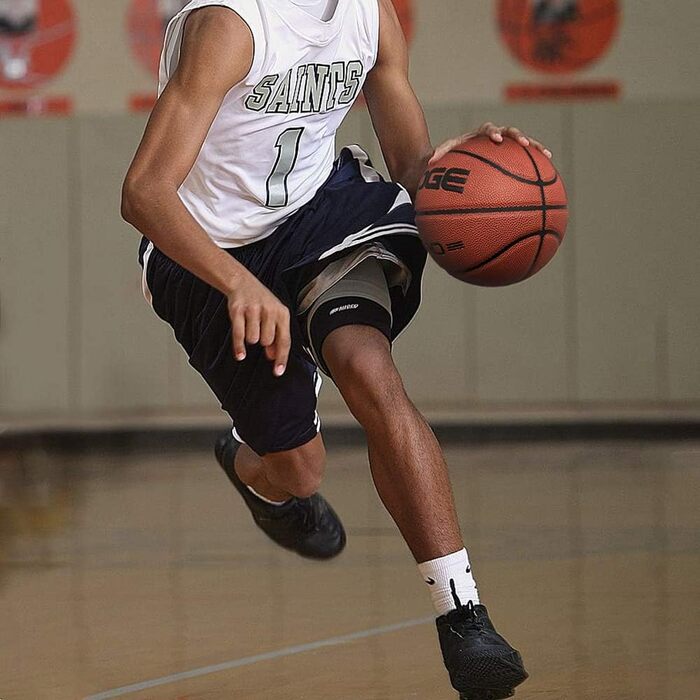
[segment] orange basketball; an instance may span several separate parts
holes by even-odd
[[[417,222],[424,245],[438,264],[451,275],[463,281],[482,286],[505,286],[525,280],[543,268],[555,255],[564,237],[568,221],[568,207],[565,185],[549,158],[533,147],[523,147],[511,138],[498,145],[486,137],[477,137],[460,144],[423,175],[416,200]]]
[[[527,65],[538,70],[551,73],[564,73],[578,70],[590,64],[604,55],[617,31],[620,19],[620,0],[500,0],[498,4],[498,23],[503,39],[514,56]]]

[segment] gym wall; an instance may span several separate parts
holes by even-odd
[[[500,102],[508,85],[554,82],[618,83],[622,100],[690,99],[700,97],[696,29],[700,24],[700,5],[692,0],[580,0],[580,5],[594,8],[583,17],[582,28],[591,27],[598,31],[614,30],[610,38],[591,54],[596,58],[573,76],[538,73],[506,47],[505,36],[523,31],[518,9],[536,0],[394,0],[412,19],[412,81],[426,105],[457,105],[467,102]],[[123,114],[135,100],[154,93],[154,74],[160,42],[157,6],[167,0],[36,0],[52,6],[65,5],[71,12],[72,47],[69,58],[50,80],[27,90],[8,87],[9,82],[0,79],[0,101],[18,99],[24,96],[69,97],[77,113]],[[518,40],[517,45],[526,53],[527,42]],[[46,52],[57,53],[58,49],[47,44]],[[508,10],[499,23],[499,8]],[[173,7],[186,0],[168,0]]]
[[[425,284],[425,303],[417,321],[397,343],[396,353],[411,394],[431,417],[450,420],[507,413],[532,416],[554,411],[561,415],[681,414],[700,410],[700,325],[699,236],[700,204],[696,192],[700,139],[694,127],[700,113],[700,75],[692,28],[700,23],[700,7],[691,2],[626,2],[617,46],[576,81],[614,81],[621,91],[618,100],[524,103],[503,101],[505,88],[523,83],[553,86],[557,77],[539,75],[518,64],[499,43],[492,3],[458,0],[417,1],[412,71],[436,142],[487,120],[518,125],[550,145],[571,194],[572,220],[566,242],[555,260],[533,280],[507,289],[480,289],[456,282],[430,263]],[[167,418],[188,423],[222,418],[212,395],[190,368],[170,333],[142,300],[136,252],[139,237],[119,217],[120,183],[144,127],[145,113],[126,114],[129,95],[152,91],[153,79],[124,53],[122,35],[126,2],[75,1],[81,39],[66,73],[36,93],[77,96],[73,117],[0,119],[0,423],[66,424]],[[379,157],[366,113],[357,109],[345,123],[338,143],[361,142]],[[327,381],[322,399],[325,421],[348,420],[337,393]],[[634,40],[623,29],[634,25]]]

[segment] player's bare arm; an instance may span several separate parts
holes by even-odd
[[[409,61],[408,51],[403,32],[391,0],[380,0],[380,29],[379,48],[376,62],[365,83],[364,92],[373,124],[392,180],[402,185],[414,198],[421,177],[433,152],[428,129],[423,111],[410,83],[408,75]]]
[[[391,0],[380,0],[380,38],[377,62],[367,78],[364,89],[373,123],[392,179],[404,186],[413,197],[416,192],[420,179],[428,163],[437,161],[457,145],[472,137],[486,135],[498,144],[506,138],[511,138],[526,146],[531,144],[551,158],[551,152],[542,144],[526,135],[516,127],[498,126],[489,122],[470,132],[449,140],[434,149],[431,144],[428,129],[423,111],[409,81],[409,55],[403,32]]]
[[[228,8],[210,6],[193,12],[188,19],[184,34],[179,65],[156,105],[124,183],[122,201],[123,216],[166,255],[227,296],[232,326],[233,351],[238,361],[246,358],[246,343],[263,345],[278,377],[284,373],[290,348],[289,311],[272,293],[232,257],[214,243],[181,202],[178,191],[197,158],[207,134],[227,92],[245,77],[253,61],[253,38],[247,25]]]

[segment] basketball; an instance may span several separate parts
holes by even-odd
[[[521,282],[541,270],[554,256],[564,238],[568,220],[568,207],[565,185],[550,159],[533,147],[523,147],[511,138],[498,145],[484,135],[464,142],[450,152],[425,173],[420,184],[416,201],[417,222],[423,243],[433,258],[446,272],[460,280],[481,286],[505,286]]]
[[[620,18],[620,3],[615,0],[507,0],[501,0],[498,5],[498,23],[501,34],[510,51],[519,61],[532,68],[549,73],[565,73],[580,70],[602,57],[607,50],[618,29]]]

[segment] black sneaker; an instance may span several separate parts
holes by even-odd
[[[486,606],[474,605],[470,600],[466,606],[461,605],[452,581],[452,593],[458,608],[438,618],[436,622],[443,658],[453,686],[460,694],[460,700],[500,700],[514,695],[516,686],[528,678],[520,655],[495,629],[489,618]]]
[[[346,538],[343,526],[337,515],[328,503],[319,493],[305,499],[293,498],[282,506],[271,505],[256,497],[239,478],[234,469],[235,455],[240,445],[228,432],[219,438],[215,446],[215,452],[217,460],[246,503],[256,524],[275,542],[281,546],[294,551],[304,557],[315,559],[327,559],[337,556],[345,548]]]

